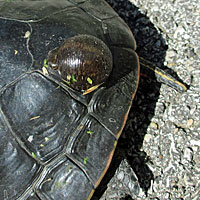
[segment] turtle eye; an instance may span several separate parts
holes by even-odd
[[[49,64],[52,70],[53,69],[54,70],[58,70],[58,65],[53,63],[49,63]]]
[[[58,48],[56,48],[52,50],[51,51],[50,50],[48,54],[48,58],[47,61],[48,59],[48,64],[52,70],[58,70],[57,56]]]

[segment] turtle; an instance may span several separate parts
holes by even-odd
[[[139,83],[140,69],[139,59],[136,53],[136,42],[128,26],[104,0],[58,0],[34,1],[30,0],[18,1],[0,1],[0,8],[0,137],[0,198],[6,200],[48,200],[52,199],[67,200],[87,200],[91,199],[95,190],[98,186],[110,165],[118,140],[124,127]],[[167,80],[180,86],[177,82],[167,78]]]

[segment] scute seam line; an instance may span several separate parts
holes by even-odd
[[[63,83],[56,80],[50,76],[44,74],[39,70],[34,70],[30,72],[26,72],[29,73],[34,73],[34,72],[39,74],[47,79],[51,81],[59,86],[70,95],[73,99],[77,101],[83,105],[87,107],[87,104],[83,101],[77,99],[70,90],[73,90],[69,87],[66,89],[65,83],[64,85]]]
[[[77,161],[73,158],[67,153],[65,153],[65,155],[71,162],[75,164],[75,166],[77,166],[85,175],[90,182],[93,187],[93,189],[95,189],[95,185],[94,185],[92,180],[86,171],[80,166],[78,161]]]
[[[102,123],[101,119],[100,121],[98,116],[97,118],[97,115],[93,112],[89,112],[88,114],[100,123],[110,134],[111,135],[116,139],[114,140],[118,140],[118,139],[110,129],[103,123]]]
[[[26,23],[36,23],[41,21],[52,16],[63,12],[67,9],[71,7],[72,8],[76,6],[69,6],[65,8],[62,8],[61,10],[54,12],[53,13],[46,16],[40,19],[34,20],[29,20],[31,19],[27,20],[23,20],[17,19],[6,17],[0,17],[0,19],[2,19],[14,21]]]

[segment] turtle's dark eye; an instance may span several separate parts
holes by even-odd
[[[58,70],[58,65],[57,64],[49,63],[50,67],[54,70]]]
[[[58,70],[57,56],[58,48],[56,48],[54,49],[50,51],[49,50],[48,57],[48,64],[50,68],[54,70]]]
[[[105,43],[99,39],[93,36],[87,35],[80,35],[67,39],[59,48],[52,50],[49,54],[48,61],[52,69],[60,71],[62,80],[72,88],[80,91],[89,92],[97,88],[97,86],[103,83],[109,76],[112,69],[112,56],[111,52]]]

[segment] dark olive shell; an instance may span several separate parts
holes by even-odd
[[[129,28],[104,0],[53,0],[37,1],[29,0],[23,1],[19,0],[9,1],[0,1],[0,200],[90,200],[109,167],[119,138],[125,125],[132,101],[136,93],[139,80],[139,60],[135,51],[135,40]],[[106,81],[105,87],[98,88],[95,92],[90,92],[96,86]],[[83,95],[89,92],[89,95]]]
[[[74,89],[84,92],[91,88],[97,88],[95,87],[101,84],[108,78],[110,73],[112,69],[112,56],[111,52],[105,43],[99,39],[93,36],[89,35],[79,35],[68,39],[59,47],[49,52],[48,59],[48,63],[51,69],[58,71],[61,77],[63,82],[67,83],[68,85]]]

